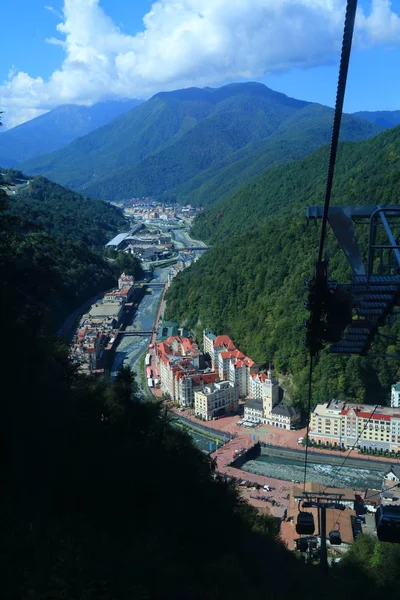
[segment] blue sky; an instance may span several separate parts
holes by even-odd
[[[160,0],[154,3],[148,0],[52,0],[17,0],[11,0],[2,6],[2,51],[0,58],[0,107],[5,110],[5,123],[9,127],[42,113],[60,104],[71,102],[87,104],[110,98],[127,97],[148,97],[158,91],[190,86],[219,85],[233,81],[256,80],[291,96],[332,105],[334,101],[344,12],[344,0],[178,0]],[[400,0],[359,0],[357,27],[345,106],[347,111],[400,109],[400,80],[398,76],[400,61]]]

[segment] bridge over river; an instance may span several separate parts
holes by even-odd
[[[120,330],[119,333],[120,336],[148,336],[153,334],[155,330],[152,329],[148,330],[127,330],[129,331],[124,330]]]

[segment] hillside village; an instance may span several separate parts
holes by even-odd
[[[70,348],[70,355],[73,362],[78,365],[79,373],[99,375],[104,374],[110,355],[118,340],[119,329],[124,308],[130,302],[134,289],[134,277],[128,275],[123,272],[118,279],[118,288],[105,292],[102,297],[93,304],[87,313],[81,317],[73,342]]]
[[[174,323],[165,322],[160,325],[156,347],[156,366],[160,377],[162,391],[183,408],[193,408],[196,416],[205,421],[214,420],[224,415],[237,414],[240,400],[248,399],[244,406],[244,421],[251,424],[264,423],[288,430],[300,421],[300,414],[298,410],[280,401],[282,393],[277,380],[270,370],[262,372],[257,364],[250,358],[244,355],[227,335],[216,336],[209,328],[203,331],[203,354],[197,343],[190,333]]]

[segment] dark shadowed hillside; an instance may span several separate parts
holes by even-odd
[[[109,263],[104,256],[104,244],[125,226],[125,219],[118,209],[102,201],[91,200],[40,177],[36,177],[25,187],[9,187],[7,218],[19,218],[19,228],[24,234],[21,245],[16,254],[15,260],[21,260],[19,268],[24,271],[24,255],[29,255],[34,267],[41,271],[41,277],[46,278],[46,269],[49,273],[49,280],[45,285],[47,291],[44,297],[45,304],[51,308],[46,314],[51,329],[58,329],[63,319],[78,306],[100,291],[104,291],[115,284],[119,265]],[[8,170],[4,176],[12,182],[17,175],[18,185],[23,185],[24,175]],[[131,265],[139,274],[140,268],[139,263]]]

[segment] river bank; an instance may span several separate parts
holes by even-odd
[[[261,455],[265,457],[280,458],[304,462],[304,451],[295,449],[283,448],[278,448],[271,446],[261,446]],[[313,464],[327,464],[333,466],[340,466],[343,462],[346,453],[340,454],[325,454],[317,452],[308,454],[308,463]],[[346,461],[346,466],[358,469],[363,469],[367,467],[369,470],[382,471],[383,466],[381,462],[366,458],[362,458],[349,457]]]
[[[144,353],[146,352],[151,339],[151,335],[133,335],[125,336],[122,334],[116,349],[113,363],[110,375],[114,378],[121,366],[128,366],[134,371],[139,386],[141,381],[140,360]],[[127,325],[126,332],[133,332],[136,330],[152,330],[154,326],[159,308],[164,289],[162,286],[158,288],[148,288],[142,298],[133,317],[131,324]],[[167,283],[169,268],[154,269],[152,283]]]

